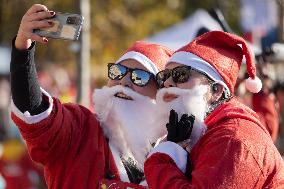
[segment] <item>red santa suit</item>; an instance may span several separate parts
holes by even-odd
[[[81,189],[111,188],[119,186],[122,188],[146,188],[143,186],[129,183],[129,179],[117,149],[112,146],[104,133],[96,115],[88,109],[82,106],[75,104],[62,104],[57,98],[53,98],[46,92],[42,90],[44,100],[49,102],[48,109],[37,115],[31,115],[28,111],[22,113],[12,101],[12,118],[18,127],[27,144],[29,153],[32,159],[44,166],[44,174],[48,187],[54,189]],[[162,46],[143,42],[136,42],[119,60],[118,62],[128,59],[134,59],[146,67],[148,71],[154,74],[161,70],[164,64],[171,54],[170,50]]]
[[[257,118],[256,113],[236,100],[233,99],[219,107],[208,116],[205,122],[208,128],[206,133],[193,148],[190,155],[191,162],[193,165],[192,178],[190,181],[178,167],[186,167],[182,162],[185,158],[176,158],[184,155],[183,149],[174,143],[168,142],[155,150],[156,153],[153,153],[145,163],[144,171],[149,188],[161,189],[190,188],[240,188],[241,185],[245,188],[276,188],[284,185],[284,165],[280,155],[273,143],[269,134]]]
[[[45,178],[47,183],[50,188],[99,188],[99,181],[110,176],[114,179],[121,180],[111,151],[106,138],[95,115],[88,109],[78,105],[72,104],[62,105],[56,98],[51,99],[52,107],[47,111],[51,111],[48,117],[40,121],[31,122],[14,112],[12,114],[12,118],[20,130],[23,137],[27,142],[29,153],[33,160],[44,165]]]
[[[228,95],[232,97],[216,106],[210,114],[206,117],[205,122],[207,128],[206,132],[193,147],[190,153],[190,162],[185,161],[187,156],[186,152],[182,147],[175,143],[169,141],[159,144],[151,153],[144,165],[146,179],[150,188],[160,189],[193,188],[228,188],[232,189],[247,188],[284,188],[284,163],[268,132],[259,119],[257,114],[252,110],[241,103],[234,97],[234,89],[243,57],[245,55],[246,61],[247,71],[250,77],[246,81],[246,88],[251,92],[256,93],[260,91],[261,87],[261,81],[256,76],[256,70],[252,55],[245,41],[240,37],[220,31],[212,31],[200,36],[193,41],[176,51],[170,59],[168,64],[172,62],[190,66],[203,72],[215,82],[224,87],[223,95]],[[191,177],[187,177],[184,173],[186,169],[191,163],[193,167],[191,173]],[[215,94],[213,88],[211,93]]]

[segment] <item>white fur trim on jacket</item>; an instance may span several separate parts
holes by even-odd
[[[173,142],[167,141],[161,143],[154,148],[149,155],[149,157],[154,154],[158,152],[166,154],[170,156],[174,161],[180,170],[184,173],[185,173],[187,164],[187,158],[188,154],[187,151],[182,148],[182,147],[175,143]]]
[[[17,117],[23,121],[28,124],[34,124],[39,122],[48,117],[52,111],[53,105],[53,100],[51,96],[43,89],[41,88],[43,95],[47,96],[49,100],[49,105],[48,109],[41,113],[36,115],[31,115],[28,111],[24,112],[24,113],[19,110],[16,106],[12,100],[11,102],[11,110]]]
[[[116,63],[120,63],[122,61],[129,59],[133,59],[137,61],[143,65],[147,70],[155,75],[159,72],[159,71],[156,65],[146,56],[138,52],[134,51],[130,51],[126,53],[117,61],[116,62]]]
[[[224,81],[221,76],[215,68],[207,62],[198,56],[192,53],[183,51],[181,51],[173,54],[166,64],[166,65],[174,62],[182,64],[187,66],[191,66],[191,67],[201,71],[205,73],[213,80],[217,83],[218,83],[224,86],[228,93],[229,92],[230,94],[230,91],[228,87]]]
[[[110,143],[109,142],[109,146],[111,150],[115,163],[116,166],[118,170],[119,174],[121,180],[125,182],[130,182],[125,168],[121,160],[119,153],[115,147]]]

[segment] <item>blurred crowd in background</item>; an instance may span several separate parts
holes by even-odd
[[[149,0],[145,1],[135,0],[93,0],[91,5],[91,92],[105,83],[107,75],[107,63],[117,59],[122,54],[124,49],[136,40],[146,40],[164,44],[173,48],[183,45],[175,43],[180,39],[185,44],[199,33],[198,32],[218,29],[238,34],[246,39],[250,43],[255,54],[258,72],[263,84],[263,90],[258,94],[252,94],[246,91],[243,82],[246,77],[245,71],[240,75],[236,95],[259,114],[262,122],[267,128],[280,153],[284,156],[284,61],[283,24],[283,12],[284,0],[230,0],[226,1],[216,0]],[[41,3],[61,12],[77,12],[76,5],[79,1],[64,0],[56,2],[46,1],[0,0],[0,128],[0,188],[15,189],[42,189],[46,188],[43,176],[43,171],[40,165],[36,165],[30,160],[24,143],[10,118],[10,95],[9,76],[10,46],[12,38],[16,35],[21,18],[26,10],[34,3]],[[39,45],[36,60],[39,70],[38,75],[41,86],[52,95],[60,98],[62,102],[76,102],[77,88],[77,74],[76,65],[77,52],[80,45],[76,42],[53,40],[47,46]],[[212,14],[212,7],[219,9]],[[178,38],[183,34],[188,34],[183,38]],[[183,33],[177,32],[180,27]],[[174,41],[170,42],[171,37]]]

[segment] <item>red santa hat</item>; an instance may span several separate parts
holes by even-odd
[[[137,41],[129,48],[123,56],[119,58],[119,60],[115,62],[117,63],[121,63],[119,62],[129,59],[133,59],[137,61],[143,65],[147,70],[155,75],[156,74],[163,69],[164,69],[166,63],[169,59],[173,52],[172,50],[164,46],[156,44],[149,43],[141,41]]]
[[[246,61],[247,72],[250,78],[246,79],[246,88],[251,92],[256,93],[261,90],[262,84],[260,80],[256,75],[256,69],[253,56],[247,44],[244,39],[238,36],[221,31],[211,31],[200,36],[185,46],[177,50],[172,56],[167,63],[174,62],[190,66],[196,69],[204,72],[214,81],[223,85],[230,94],[234,94],[234,89],[244,54]]]

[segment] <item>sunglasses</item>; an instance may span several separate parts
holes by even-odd
[[[132,83],[140,87],[142,87],[146,86],[149,82],[151,78],[155,78],[154,74],[144,70],[136,68],[132,69],[122,65],[121,64],[109,63],[108,66],[108,75],[109,79],[114,80],[121,80],[129,71],[130,75],[130,79]]]
[[[156,80],[160,89],[164,87],[164,82],[170,77],[172,77],[173,82],[177,83],[184,83],[188,81],[192,75],[192,71],[198,72],[199,73],[203,75],[208,79],[209,83],[215,82],[213,80],[209,78],[209,76],[205,73],[196,69],[195,69],[190,66],[181,66],[171,69],[166,69],[157,73],[156,76]]]

